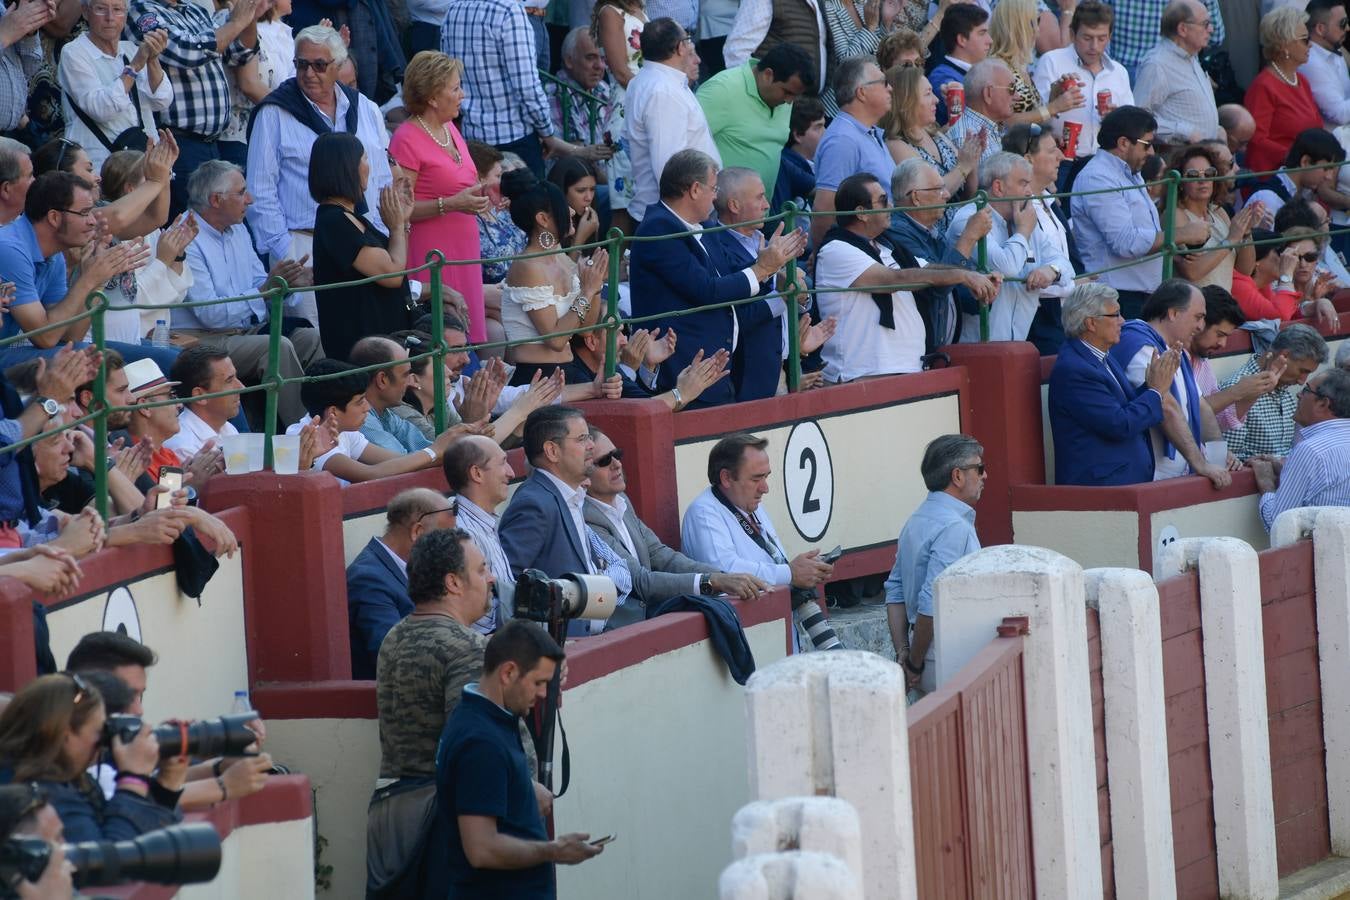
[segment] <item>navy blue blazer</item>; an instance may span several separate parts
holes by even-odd
[[[582,546],[571,517],[557,488],[543,471],[536,470],[518,487],[498,523],[498,536],[515,578],[528,568],[540,569],[552,578],[569,573],[586,573],[589,547]]]
[[[1067,339],[1061,348],[1049,380],[1049,410],[1055,454],[1055,482],[1059,485],[1125,485],[1151,481],[1155,470],[1148,429],[1163,422],[1161,395],[1147,388],[1131,389],[1124,370],[1108,355],[1103,365],[1079,339]]]
[[[375,680],[378,653],[381,643],[393,626],[414,610],[409,596],[406,576],[384,548],[373,537],[346,569],[350,640],[353,680]]]
[[[738,270],[723,275],[695,237],[689,236],[676,240],[638,242],[632,245],[630,260],[630,282],[633,316],[646,317],[723,303],[753,296],[747,278]],[[670,391],[680,373],[701,348],[706,357],[722,349],[732,352],[734,312],[726,307],[648,323],[645,328],[675,328],[679,339],[675,353],[662,364],[658,382],[659,391]],[[663,203],[651,206],[636,233],[642,237],[680,233],[688,229]],[[691,406],[704,407],[734,402],[734,386],[724,378],[708,388]]]
[[[776,394],[782,368],[782,321],[773,314],[768,302],[762,300],[734,308],[739,328],[737,347],[733,354],[730,376],[737,402],[771,397]],[[755,260],[728,230],[704,236],[705,247],[720,272],[737,272],[754,264]],[[772,292],[774,286],[772,280],[760,283],[760,295]]]

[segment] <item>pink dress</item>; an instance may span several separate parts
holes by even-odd
[[[464,139],[452,123],[446,125],[462,162],[456,164],[449,152],[434,141],[414,119],[408,119],[395,131],[388,150],[401,167],[416,175],[415,201],[434,200],[439,197],[450,198],[476,183],[478,174]],[[473,214],[448,211],[443,215],[413,222],[409,240],[408,262],[410,266],[422,264],[430,250],[439,249],[450,260],[479,259],[481,255],[477,219]],[[484,317],[482,265],[447,265],[442,269],[443,283],[464,295],[470,316],[469,340],[476,343],[487,340]],[[417,273],[416,278],[425,283],[430,282],[430,270]],[[429,294],[424,291],[423,299],[429,301]]]

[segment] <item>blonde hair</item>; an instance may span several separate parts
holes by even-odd
[[[113,153],[105,160],[101,172],[103,196],[111,202],[121,198],[144,179],[144,152],[136,150],[121,150]]]
[[[992,12],[989,25],[992,42],[991,56],[1004,60],[1015,70],[1025,70],[1031,63],[1034,53],[1039,10],[1035,0],[1000,0]]]
[[[903,139],[911,126],[915,110],[922,94],[923,85],[929,84],[922,68],[894,66],[885,73],[885,79],[892,89],[891,108],[880,124],[888,139]],[[936,123],[928,129],[931,134],[936,131]]]
[[[1306,13],[1296,7],[1279,7],[1261,18],[1259,26],[1259,41],[1264,59],[1270,60],[1274,58],[1274,52],[1284,45],[1295,40],[1300,25],[1306,25]]]
[[[425,50],[417,53],[408,64],[405,71],[402,96],[405,108],[412,114],[418,115],[426,111],[432,97],[442,89],[456,76],[463,77],[463,65],[460,61],[439,51]]]

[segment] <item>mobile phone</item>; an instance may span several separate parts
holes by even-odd
[[[173,492],[183,488],[183,471],[182,467],[161,466],[158,484],[168,490],[159,494],[156,499],[156,509],[164,509],[170,506]]]
[[[826,563],[832,564],[842,556],[842,545],[836,545],[836,547],[825,553],[820,555],[819,559]]]
[[[595,847],[602,847],[615,840],[615,835],[611,834],[589,841],[590,846]]]

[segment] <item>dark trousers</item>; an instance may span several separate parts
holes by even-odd
[[[529,169],[539,178],[543,178],[545,173],[542,143],[536,134],[531,133],[520,139],[506,144],[495,145],[497,150],[514,153],[521,158]]]
[[[172,221],[188,208],[187,183],[192,173],[204,162],[221,158],[220,150],[217,140],[204,140],[199,136],[173,128],[174,137],[179,147],[179,156],[173,167],[173,178],[171,185],[169,220]]]
[[[706,38],[698,42],[697,49],[700,59],[700,82],[705,82],[725,68],[724,53],[724,47],[727,37],[723,35],[718,37]]]
[[[410,56],[424,50],[440,51],[441,43],[441,31],[439,26],[414,20],[409,27],[408,36]]]
[[[1150,294],[1146,292],[1139,291],[1119,290],[1118,294],[1121,314],[1125,320],[1143,319],[1142,311],[1145,303]]]

